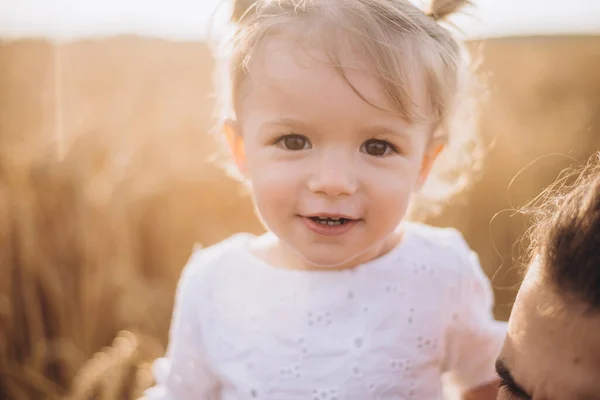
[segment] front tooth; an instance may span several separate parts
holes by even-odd
[[[341,225],[343,221],[343,219],[341,218],[329,218],[317,217],[317,221],[322,224],[324,225],[333,226]]]

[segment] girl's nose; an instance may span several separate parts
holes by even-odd
[[[345,195],[351,195],[356,192],[358,185],[354,171],[354,167],[345,163],[338,163],[330,161],[320,164],[313,172],[309,178],[307,186],[310,191],[314,193],[320,193],[331,197],[335,197]]]

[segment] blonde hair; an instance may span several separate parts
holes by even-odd
[[[431,124],[434,135],[433,140],[447,144],[451,138],[452,120],[459,114],[459,98],[464,98],[468,72],[468,61],[465,49],[440,22],[470,2],[466,0],[433,0],[429,11],[425,12],[407,0],[235,0],[231,19],[234,29],[225,51],[227,73],[223,74],[227,90],[221,93],[222,117],[234,117],[241,85],[249,75],[250,66],[264,38],[270,35],[301,28],[302,38],[306,40],[316,39],[335,68],[359,96],[368,102],[346,77],[345,71],[349,66],[341,64],[340,44],[350,44],[352,51],[362,55],[361,59],[367,63],[368,72],[374,74],[396,112],[410,123],[417,122]],[[461,150],[470,140],[463,138],[459,141]],[[461,182],[458,176],[452,176],[450,180]],[[453,161],[462,157],[453,154]],[[449,191],[445,189],[443,197],[447,197]],[[421,79],[415,79],[415,74],[420,75]]]

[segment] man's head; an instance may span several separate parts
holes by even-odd
[[[525,278],[516,299],[509,322],[508,334],[497,364],[497,369],[503,380],[503,387],[499,399],[553,399],[588,400],[600,399],[600,164],[597,159],[584,170],[574,184],[557,196],[552,196],[545,206],[538,210],[541,215],[532,237],[532,260],[528,267]]]

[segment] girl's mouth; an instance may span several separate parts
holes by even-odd
[[[323,225],[334,226],[343,225],[351,221],[351,220],[346,218],[328,217],[320,217],[317,216],[313,217],[308,217],[313,221]]]
[[[305,225],[310,231],[322,236],[341,236],[351,231],[356,225],[360,221],[356,219],[352,219],[340,216],[316,216],[306,216],[302,217]]]

